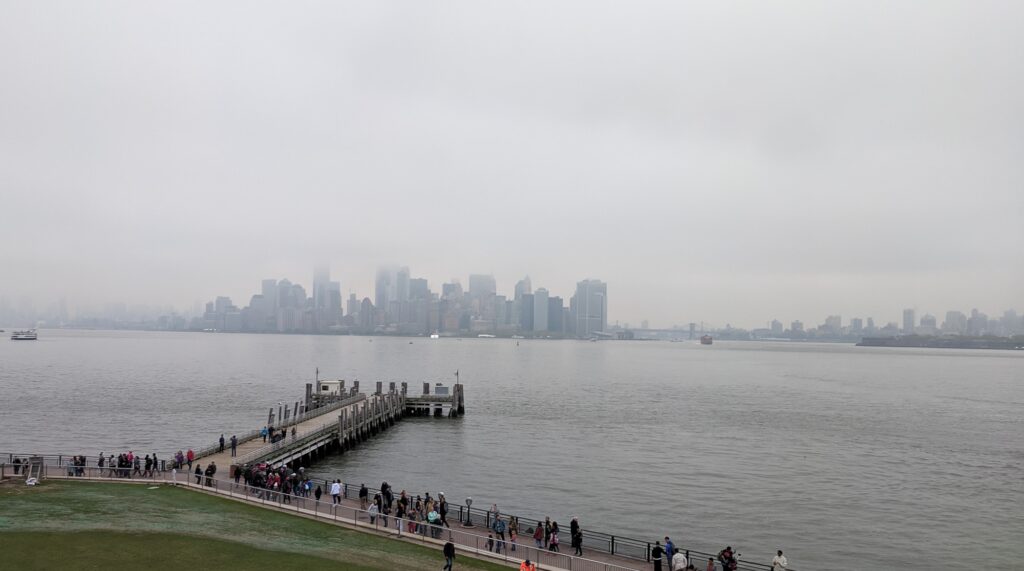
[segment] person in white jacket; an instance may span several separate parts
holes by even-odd
[[[778,550],[777,555],[773,558],[772,563],[772,571],[786,571],[788,568],[788,560],[783,554],[783,550]]]
[[[340,481],[336,479],[331,485],[330,492],[332,499],[333,504],[341,504],[341,491],[342,485]]]
[[[672,571],[685,571],[688,564],[687,559],[684,554],[678,548],[674,548],[674,553],[671,560],[672,566]]]

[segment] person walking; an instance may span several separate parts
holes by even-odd
[[[580,525],[578,521],[578,516],[573,516],[570,526],[570,533],[571,545],[574,549],[574,554],[577,556],[582,556],[582,534]]]
[[[706,569],[706,571],[715,571],[715,562],[713,557],[709,557]]]
[[[672,558],[674,554],[674,545],[669,536],[665,536],[664,540],[665,540],[664,548],[667,568],[671,570],[672,568]]]
[[[315,499],[318,503],[319,502],[323,492],[320,485],[317,485],[317,486],[314,493]]]
[[[359,490],[360,510],[366,510],[368,505],[368,489],[364,482]]]
[[[660,543],[660,541],[656,541],[651,551],[651,559],[653,563],[653,571],[662,571],[662,558],[664,554],[664,551]]]
[[[223,452],[225,448],[225,441],[224,434],[221,434],[219,440],[219,452]]]
[[[571,544],[574,549],[574,555],[579,557],[583,556],[582,546],[583,536],[581,530],[577,529],[577,531],[572,535],[571,540]]]
[[[544,544],[544,527],[542,522],[538,521],[533,533],[533,539],[534,539],[536,548],[539,549],[543,548]]]
[[[341,502],[340,496],[341,492],[341,485],[340,480],[336,479],[331,485],[330,493],[332,497],[332,504],[340,504]]]
[[[185,458],[186,457],[188,468],[190,471],[192,468],[192,464],[195,458],[195,454],[191,448],[187,451]]]
[[[202,483],[203,472],[200,465],[197,462],[194,473],[196,480],[196,484],[199,485]]]
[[[267,441],[268,434],[268,430],[267,426],[264,426],[260,431],[260,436],[262,437],[263,443],[266,443]]]
[[[783,554],[783,550],[778,550],[777,555],[773,558],[772,563],[772,571],[788,571],[788,560]]]
[[[552,522],[551,527],[551,531],[549,543],[549,550],[553,552],[559,552],[559,530],[557,522]]]
[[[236,435],[232,435],[230,441],[231,457],[236,457],[237,447],[238,441]]]
[[[443,548],[443,552],[446,562],[445,566],[443,567],[442,571],[453,571],[453,564],[455,557],[455,546],[451,541],[447,541]]]
[[[531,563],[530,559],[525,559],[521,564],[519,571],[537,571],[536,564]]]

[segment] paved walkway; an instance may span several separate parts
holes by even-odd
[[[342,410],[348,409],[351,416],[353,407],[362,406],[362,402],[369,402],[371,407],[377,397],[371,394],[365,401],[361,401],[314,416],[295,425],[297,440],[305,435],[320,429],[324,426],[337,423]],[[198,463],[204,470],[211,462],[216,464],[218,470],[217,477],[226,479],[230,478],[228,469],[233,463],[230,446],[230,435],[225,434],[225,448],[223,452],[218,452],[194,459],[192,471]],[[262,437],[257,437],[238,443],[236,454],[239,459],[259,449],[270,445],[269,439],[265,443]],[[286,427],[287,437],[290,440],[292,427]]]

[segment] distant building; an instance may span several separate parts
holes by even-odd
[[[564,302],[562,298],[558,296],[548,297],[548,309],[547,313],[548,325],[547,330],[552,333],[563,334],[565,331],[565,311]]]
[[[578,282],[576,292],[570,300],[570,313],[575,316],[575,335],[580,338],[589,338],[596,334],[605,332],[607,328],[607,286],[604,282],[594,279],[589,279]]]
[[[469,296],[476,298],[481,298],[496,295],[496,282],[493,275],[477,274],[471,274],[469,277]]]
[[[915,330],[915,321],[916,323],[915,315],[916,313],[914,309],[905,309],[903,312],[903,322],[902,333],[906,335],[914,334]]]
[[[523,294],[518,302],[520,307],[520,315],[519,326],[521,331],[526,332],[534,330],[534,295],[531,293],[527,294]]]
[[[549,330],[548,315],[548,304],[549,300],[548,291],[544,288],[538,288],[533,295],[533,324],[532,331],[537,332],[545,332]]]
[[[850,332],[854,334],[860,334],[863,330],[863,320],[860,318],[852,318],[850,321]]]
[[[938,332],[937,321],[935,317],[929,314],[925,314],[920,321],[920,326],[916,332],[923,335],[934,335]]]
[[[961,335],[966,333],[968,329],[968,319],[966,315],[959,311],[947,311],[945,319],[942,325],[942,330],[944,333]]]
[[[828,335],[837,336],[841,335],[842,331],[842,318],[838,315],[831,315],[826,318],[823,328]]]
[[[514,300],[518,301],[522,299],[523,296],[532,293],[532,287],[530,277],[526,275],[523,279],[516,283],[514,291]]]

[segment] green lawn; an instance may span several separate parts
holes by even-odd
[[[98,569],[124,565],[149,569],[226,569],[230,568],[391,570],[396,569],[440,569],[444,562],[438,548],[415,545],[165,485],[154,489],[140,485],[49,480],[36,487],[5,483],[0,489],[0,560],[12,569]],[[456,569],[505,570],[509,568],[463,556],[456,559]]]

